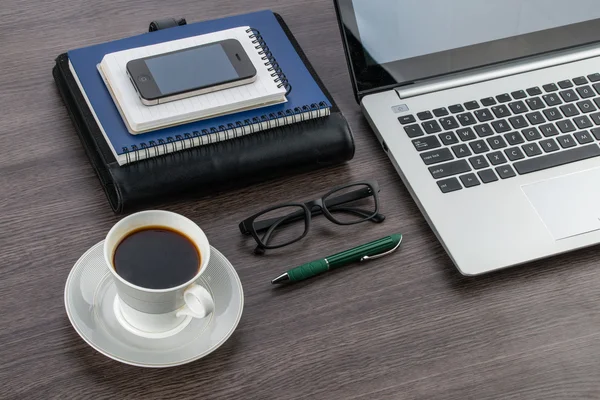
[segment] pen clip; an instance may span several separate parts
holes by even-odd
[[[403,237],[401,237],[397,245],[393,248],[385,252],[376,255],[370,256],[363,256],[360,260],[360,262],[374,260],[383,257],[392,253],[398,249],[402,241]]]

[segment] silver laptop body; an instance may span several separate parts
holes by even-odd
[[[527,0],[381,1],[379,6],[388,8],[382,21],[377,20],[377,2],[348,1],[336,1],[351,72],[363,112],[405,185],[457,268],[465,275],[477,275],[597,244],[600,240],[600,44],[600,31],[592,29],[600,25],[600,9],[594,1],[574,0],[561,10],[563,2]],[[386,48],[365,45],[365,37],[378,30],[386,32],[388,46],[400,47],[409,40],[400,28],[380,29],[387,24],[409,20],[418,36],[436,31],[432,38],[416,41],[427,47],[443,34],[447,46],[452,45],[454,30],[429,26],[447,12],[431,18],[428,10],[453,4],[462,11],[450,15],[457,24],[469,18],[487,19],[470,28],[476,34],[478,24],[496,33],[487,33],[494,40],[464,44],[465,32],[456,32],[457,48],[438,49],[433,56],[419,54],[401,62],[384,60],[372,76],[360,76],[352,47],[360,43],[372,59],[380,60]],[[393,83],[383,88],[360,90],[365,81],[377,82],[378,74]],[[403,4],[421,4],[422,9],[400,17]],[[524,31],[520,34],[497,38],[503,31],[494,21],[499,18],[510,27],[504,34]],[[436,73],[437,77],[419,77],[419,65]],[[408,84],[392,84],[402,81],[407,70],[417,77]],[[558,7],[539,21],[534,11],[543,5],[539,12]],[[468,63],[492,57],[494,64],[472,66]],[[501,3],[517,9],[499,12],[497,8]],[[419,56],[422,62],[438,61],[439,65],[419,64]],[[583,6],[585,11],[571,12]],[[534,28],[526,27],[531,20]]]

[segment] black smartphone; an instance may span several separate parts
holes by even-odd
[[[126,66],[129,77],[143,104],[148,105],[154,105],[247,84],[255,81],[257,71],[240,42],[234,39],[220,41],[129,61]]]

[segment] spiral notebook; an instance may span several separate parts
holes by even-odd
[[[68,52],[69,68],[100,130],[119,165],[123,165],[158,156],[225,140],[307,120],[328,116],[331,112],[331,103],[312,76],[272,12],[264,11],[238,17],[201,22],[131,37],[74,50]],[[252,43],[263,53],[261,59],[285,79],[281,83],[286,83],[293,88],[287,96],[287,102],[262,108],[240,112],[157,130],[138,135],[130,134],[96,67],[106,54],[229,29],[246,25],[253,27],[251,34]]]
[[[126,50],[105,55],[98,67],[100,73],[119,110],[130,133],[136,134],[220,115],[258,108],[285,102],[287,89],[286,78],[283,72],[274,72],[270,62],[261,59],[265,52],[254,44],[254,34],[249,26],[240,27],[147,46]],[[256,69],[256,80],[249,84],[148,107],[142,103],[126,72],[126,64],[132,60],[228,39],[237,40],[242,46]]]

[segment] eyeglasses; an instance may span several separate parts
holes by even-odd
[[[251,235],[258,244],[254,251],[257,254],[263,254],[266,249],[274,249],[283,247],[298,241],[306,236],[309,230],[312,216],[323,214],[329,221],[339,225],[351,225],[369,221],[379,223],[384,221],[385,216],[379,213],[379,184],[375,181],[365,181],[336,187],[320,198],[306,203],[287,203],[271,207],[256,214],[242,221],[239,226],[241,232],[246,235]]]

